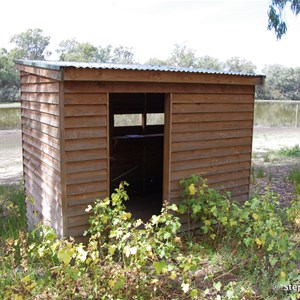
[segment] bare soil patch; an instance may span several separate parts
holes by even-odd
[[[256,194],[262,194],[269,190],[274,192],[279,195],[280,203],[284,206],[288,205],[290,201],[296,199],[294,185],[287,179],[291,170],[300,170],[300,157],[282,157],[280,158],[272,157],[272,154],[267,156],[272,150],[278,150],[287,147],[293,147],[296,145],[300,145],[300,128],[254,128],[253,148],[252,169],[252,181],[250,187],[250,193],[252,196]]]

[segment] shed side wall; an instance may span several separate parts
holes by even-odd
[[[180,180],[193,174],[198,174],[207,179],[210,186],[221,190],[226,190],[231,192],[233,198],[242,201],[248,199],[250,176],[252,141],[253,110],[254,108],[254,86],[249,94],[249,88],[241,92],[241,87],[237,86],[238,93],[228,93],[224,90],[223,94],[186,94],[172,94],[172,111],[171,160],[170,193],[171,202],[178,203],[181,199],[182,188],[178,185]],[[234,91],[234,85],[230,88]]]
[[[30,228],[42,221],[44,224],[52,226],[56,230],[59,236],[63,234],[61,198],[60,150],[59,91],[59,82],[55,80],[26,73],[21,72],[22,129],[24,177],[25,190],[27,197],[27,210],[28,224]]]
[[[108,130],[108,93],[96,93],[90,92],[78,93],[69,89],[64,95],[65,151],[66,189],[66,206],[67,228],[67,234],[75,237],[82,236],[83,232],[87,229],[89,215],[85,210],[89,204],[92,204],[97,199],[102,199],[108,195],[109,183],[109,164],[108,159],[109,155]]]

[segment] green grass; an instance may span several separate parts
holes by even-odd
[[[275,152],[280,157],[300,157],[300,149],[299,145],[296,145],[292,147],[284,147]]]
[[[292,158],[296,158],[300,157],[300,148],[299,144],[291,147],[283,147],[278,150],[270,150],[266,153],[264,154],[263,159],[266,163],[275,161],[281,158],[288,157]]]
[[[0,185],[0,245],[6,238],[17,238],[20,230],[25,232],[26,228],[26,212],[24,194],[22,186],[18,185]]]
[[[289,172],[288,179],[294,184],[295,188],[297,194],[300,195],[300,170],[295,170],[297,169],[293,170],[292,170]]]
[[[264,178],[265,175],[264,170],[261,166],[260,168],[258,168],[256,176],[258,178]]]

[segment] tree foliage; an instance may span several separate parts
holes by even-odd
[[[269,7],[268,14],[268,29],[270,30],[274,29],[277,39],[281,39],[281,38],[287,31],[287,26],[284,12],[287,6],[289,5],[291,10],[296,16],[299,14],[300,10],[300,0],[272,0],[272,1]]]
[[[44,60],[48,56],[50,55],[50,52],[46,51],[46,49],[50,42],[50,36],[44,36],[41,29],[35,28],[37,29],[29,29],[24,32],[14,35],[9,41],[17,46],[11,51],[11,56],[16,59],[40,60]]]
[[[263,68],[263,73],[266,74],[266,78],[265,85],[257,88],[257,99],[283,100],[287,99],[296,100],[300,100],[300,67],[291,68],[285,67],[281,65],[270,65]]]
[[[197,65],[197,60],[196,51],[190,48],[185,44],[175,44],[173,49],[171,53],[171,55],[167,61],[167,64],[170,65],[177,67],[196,67]]]
[[[0,50],[0,102],[8,102],[15,101],[17,97],[18,93],[18,75],[14,67],[14,63],[7,50],[3,48],[1,49]]]
[[[238,57],[232,57],[225,62],[224,66],[224,70],[230,72],[238,72],[242,73],[255,74],[257,68],[251,61],[243,59],[241,59]]]
[[[203,57],[198,58],[197,63],[197,67],[200,68],[210,70],[224,70],[223,63],[221,62],[217,59],[207,55],[205,56],[201,56]]]
[[[109,63],[119,63],[130,64],[134,62],[134,55],[131,49],[127,47],[121,46],[115,47],[115,48],[110,45],[104,47],[100,46],[95,46],[88,42],[79,42],[75,39],[68,39],[70,40],[65,40],[60,43],[57,52],[61,61],[69,61],[86,62]]]

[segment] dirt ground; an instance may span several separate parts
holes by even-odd
[[[253,148],[252,169],[252,179],[250,187],[250,192],[251,196],[259,194],[264,194],[268,189],[276,193],[279,197],[280,202],[282,206],[287,206],[292,200],[296,199],[295,190],[294,186],[288,178],[291,170],[300,170],[300,157],[284,157],[278,158],[269,151],[282,149],[284,147],[293,147],[300,144],[300,128],[254,128]]]
[[[254,128],[253,145],[253,152],[259,154],[268,152],[268,150],[277,150],[284,147],[292,147],[296,145],[300,145],[300,128]]]
[[[21,130],[0,130],[0,184],[14,184],[20,182],[22,175],[22,160],[21,137]]]
[[[254,128],[253,151],[254,155],[253,164],[256,167],[262,165],[267,168],[278,168],[270,171],[282,173],[283,169],[292,164],[300,168],[300,159],[296,160],[288,159],[280,162],[276,161],[266,164],[263,160],[264,154],[270,150],[276,150],[286,146],[291,147],[296,145],[300,145],[300,128]],[[9,184],[18,183],[22,177],[22,161],[21,138],[21,130],[0,130],[0,184]],[[286,175],[282,174],[280,175],[284,176]]]

